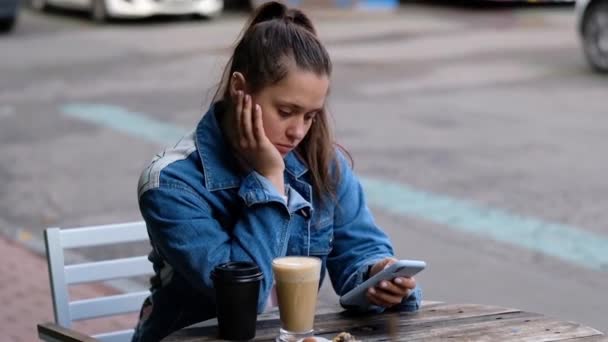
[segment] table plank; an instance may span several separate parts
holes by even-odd
[[[317,335],[331,339],[340,332],[346,331],[363,341],[400,341],[449,340],[502,341],[516,340],[521,341],[556,341],[563,340],[580,342],[607,342],[599,331],[576,323],[564,322],[537,314],[509,308],[474,304],[455,304],[434,303],[425,305],[416,313],[387,312],[382,314],[355,314],[342,311],[336,306],[321,307],[315,319],[315,330]],[[194,342],[217,341],[217,327],[201,324],[177,331],[162,341],[168,342]],[[255,341],[275,341],[280,324],[277,311],[259,316]]]
[[[388,313],[383,315],[369,316],[358,322],[351,321],[348,325],[343,325],[336,329],[337,325],[332,322],[318,324],[318,332],[328,339],[343,331],[348,332],[365,341],[373,341],[398,340],[407,334],[406,340],[412,339],[420,333],[423,339],[430,330],[449,327],[458,327],[469,324],[475,324],[481,322],[518,318],[522,320],[540,315],[518,311],[519,310],[477,305],[443,305],[416,313]],[[333,325],[327,332],[322,328],[324,324]]]
[[[388,336],[390,320],[386,316],[398,316],[399,326],[429,324],[433,322],[443,322],[456,319],[475,318],[491,315],[520,313],[520,310],[492,306],[472,304],[459,305],[451,304],[436,303],[423,306],[417,313],[353,314],[346,312],[333,312],[317,315],[315,322],[315,330],[317,334],[329,338],[334,336],[343,331],[356,332],[368,336],[375,335]],[[202,327],[197,326],[185,329],[171,335],[163,341],[170,342],[191,342],[216,341],[217,330],[215,326]],[[276,337],[280,323],[276,317],[272,319],[259,320],[257,325],[255,341],[272,341]]]
[[[441,325],[454,320],[473,319],[479,319],[479,317],[501,314],[513,314],[520,313],[520,310],[490,306],[470,304],[466,305],[442,304],[437,304],[430,306],[424,307],[415,313],[393,313],[389,312],[382,314],[350,315],[345,312],[325,315],[322,315],[315,320],[315,330],[319,334],[326,337],[330,336],[332,337],[343,331],[351,332],[356,335],[362,334],[371,338],[371,335],[379,335],[388,336],[391,330],[397,326],[402,327],[407,326],[411,327],[416,326],[426,327],[442,321]]]
[[[580,337],[568,339],[563,342],[608,342],[608,336],[604,335],[598,335],[587,337]]]
[[[532,314],[528,316],[510,315],[486,316],[484,320],[476,322],[460,322],[460,324],[453,324],[441,326],[432,326],[423,331],[419,329],[400,331],[395,341],[449,340],[499,341],[516,341],[529,342],[544,341],[557,341],[580,337],[588,337],[602,334],[598,331],[575,323],[558,321],[554,319]]]

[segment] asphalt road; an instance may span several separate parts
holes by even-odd
[[[608,143],[608,78],[593,74],[586,66],[574,28],[575,20],[571,6],[473,8],[415,5],[405,5],[397,13],[364,13],[314,12],[321,37],[327,44],[335,64],[330,107],[339,140],[354,155],[356,171],[363,177],[377,221],[392,237],[399,257],[426,260],[430,266],[418,278],[428,300],[493,304],[520,308],[580,322],[608,332],[608,192],[606,150]],[[247,18],[235,12],[214,20],[160,19],[95,26],[84,15],[59,11],[44,15],[24,10],[16,31],[0,40],[0,230],[19,237],[25,245],[36,246],[46,226],[72,226],[140,220],[135,194],[139,172],[160,148],[194,126],[208,104],[231,44]],[[86,256],[146,251],[145,246],[99,250]],[[163,134],[150,136],[145,129],[160,126]],[[324,288],[323,299],[332,300],[331,289]],[[125,115],[143,125],[125,124]]]

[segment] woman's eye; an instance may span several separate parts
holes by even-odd
[[[311,113],[313,114],[309,114],[305,116],[305,120],[307,121],[311,121],[314,120],[315,116],[316,118],[316,113]]]
[[[281,116],[283,117],[287,117],[291,115],[291,112],[285,110],[279,109],[278,111]]]

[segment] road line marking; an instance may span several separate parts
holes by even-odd
[[[596,270],[608,270],[608,238],[576,227],[513,214],[503,210],[485,207],[470,201],[458,199],[415,189],[405,185],[361,176],[363,185],[370,203],[394,214],[421,218],[463,232],[470,233],[545,254],[582,266]]]
[[[593,233],[577,227],[514,214],[502,210],[482,206],[471,201],[463,200],[419,190],[404,184],[395,183],[369,177],[360,177],[370,205],[374,206],[393,214],[418,218],[461,232],[473,234],[544,254],[593,270],[604,271],[608,270],[608,237]],[[187,133],[186,129],[150,118],[141,113],[132,112],[121,107],[97,104],[70,104],[62,107],[62,112],[69,116],[109,128],[156,143],[171,144]]]
[[[171,142],[184,135],[184,129],[152,119],[141,113],[131,112],[121,107],[102,104],[70,104],[62,107],[62,112],[69,116],[97,124],[97,125],[109,128],[149,141],[161,144]]]

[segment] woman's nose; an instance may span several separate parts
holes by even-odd
[[[289,126],[286,132],[289,138],[295,140],[299,140],[303,139],[306,133],[306,125],[304,121],[304,120],[298,118],[293,121]]]

